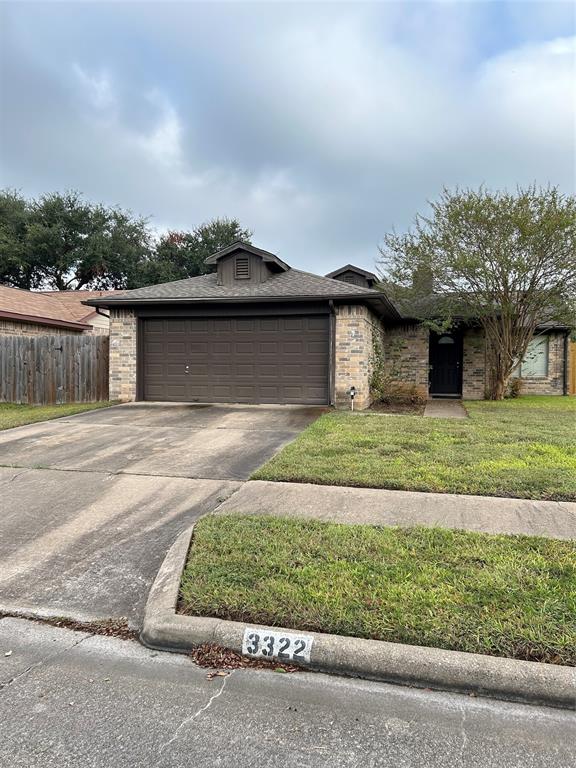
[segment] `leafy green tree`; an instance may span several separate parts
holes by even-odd
[[[188,232],[168,232],[155,243],[148,221],[121,209],[88,202],[77,192],[47,194],[36,200],[27,200],[17,192],[5,190],[0,192],[0,282],[26,289],[78,290],[83,288],[102,289],[127,289],[200,275],[212,270],[204,262],[207,257],[238,240],[250,241],[251,233],[235,219],[222,218],[209,221]]]
[[[0,282],[27,289],[36,287],[36,282],[27,242],[28,220],[29,210],[27,201],[16,191],[7,190],[0,192]]]
[[[555,188],[542,189],[533,186],[515,193],[466,190],[444,191],[438,202],[431,203],[432,213],[429,217],[418,216],[411,230],[403,234],[391,233],[385,236],[379,266],[384,286],[416,316],[433,327],[446,328],[461,320],[477,323],[484,329],[490,374],[489,395],[491,399],[502,400],[518,363],[525,358],[529,342],[543,323],[575,326],[576,268],[576,197],[562,194]]]
[[[41,285],[58,290],[89,288],[99,289],[118,288],[128,288],[135,282],[139,269],[150,252],[150,234],[146,219],[133,217],[129,212],[84,201],[78,193],[70,192],[64,194],[56,193],[44,196],[31,204],[27,238],[30,250],[35,260],[34,269],[39,276]]]
[[[249,243],[252,233],[243,227],[237,219],[217,218],[204,223],[189,232],[170,231],[162,236],[156,246],[154,253],[141,272],[140,278],[143,284],[151,284],[198,276],[213,271],[214,267],[205,263],[205,259],[220,250],[239,240]]]

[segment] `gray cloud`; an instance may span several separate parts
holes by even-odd
[[[4,5],[1,63],[1,183],[34,195],[56,189],[77,188],[93,199],[119,204],[152,218],[158,228],[187,228],[216,215],[235,215],[254,230],[256,243],[280,253],[290,264],[322,272],[349,260],[371,268],[380,238],[391,227],[403,228],[444,185],[513,186],[533,182],[558,184],[566,191],[574,190],[574,110],[570,96],[574,82],[574,28],[562,3],[541,23],[542,5],[522,3],[522,14],[511,4],[384,3],[371,5],[321,4],[78,4]]]

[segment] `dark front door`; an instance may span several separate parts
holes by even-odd
[[[147,400],[247,403],[272,403],[325,404],[329,403],[329,315],[293,316],[184,318],[148,319],[143,320],[142,362],[141,367],[143,398]]]
[[[446,396],[459,397],[462,393],[462,364],[463,350],[462,335],[458,333],[446,333],[442,334],[430,333],[430,396]]]

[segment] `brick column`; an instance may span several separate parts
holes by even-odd
[[[484,333],[481,329],[471,328],[464,331],[463,344],[463,370],[462,374],[463,382],[463,399],[483,399],[485,396],[485,392],[487,384],[487,367],[486,348]]]
[[[119,400],[125,402],[134,401],[136,397],[137,343],[137,319],[134,311],[127,309],[118,309],[110,308],[110,348],[109,371],[109,396],[111,400]]]
[[[360,305],[345,305],[336,308],[335,337],[335,403],[337,407],[350,408],[350,398],[348,391],[353,385],[357,392],[354,404],[355,409],[362,410],[370,406],[371,400],[369,386],[374,328],[379,332],[381,327],[380,321],[367,307]]]

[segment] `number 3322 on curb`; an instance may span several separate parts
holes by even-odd
[[[244,632],[242,650],[242,654],[255,658],[274,658],[286,662],[292,661],[296,662],[309,663],[311,650],[314,638],[311,636],[275,631],[264,628],[247,627]]]

